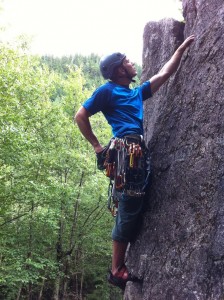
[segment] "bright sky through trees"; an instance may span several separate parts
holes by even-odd
[[[124,52],[134,61],[141,63],[142,43],[143,32],[145,24],[151,20],[157,20],[167,17],[173,17],[181,20],[180,5],[180,0],[140,0],[136,1],[124,0],[60,0],[3,0],[3,10],[1,14],[1,25],[6,27],[6,31],[1,34],[2,38],[10,40],[21,34],[26,34],[32,36],[31,49],[32,53],[45,54],[52,54],[56,56],[67,55],[78,53],[85,55],[92,53],[102,55],[114,51],[119,51]]]

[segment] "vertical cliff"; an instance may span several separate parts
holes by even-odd
[[[144,215],[143,225],[139,237],[130,247],[128,254],[128,267],[137,275],[143,278],[143,284],[133,283],[127,283],[124,299],[129,300],[173,300],[198,299],[219,300],[224,299],[224,117],[224,4],[223,0],[183,0],[183,13],[185,20],[185,24],[172,20],[163,20],[159,22],[151,22],[146,25],[144,33],[143,64],[142,81],[146,80],[158,72],[161,67],[170,57],[181,42],[193,32],[196,36],[196,40],[184,55],[180,66],[177,72],[145,105],[145,118],[144,123],[146,140],[150,148],[152,159],[152,176],[150,188],[147,197],[148,208]]]

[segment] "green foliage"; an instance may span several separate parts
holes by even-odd
[[[99,67],[100,58],[97,54],[92,54],[88,56],[84,56],[79,54],[72,56],[55,57],[51,56],[42,56],[42,62],[48,65],[50,70],[52,70],[64,75],[68,72],[71,66],[76,68],[81,69],[83,75],[85,79],[83,86],[89,90],[93,90],[102,84],[106,82],[103,78],[100,72]],[[136,83],[132,84],[134,87],[140,83],[140,79],[142,68],[136,64],[137,74],[136,78]]]
[[[43,56],[42,58],[42,62],[46,65],[48,65],[50,70],[58,73],[63,75],[64,76],[70,72],[70,68],[80,69],[85,79],[83,86],[89,90],[93,90],[94,89],[98,86],[104,83],[105,81],[101,75],[99,69],[99,64],[100,58],[97,54],[92,54],[88,56],[83,56],[79,54],[72,56],[55,57],[51,56]]]
[[[96,172],[95,156],[90,146],[81,135],[77,127],[73,122],[73,116],[81,104],[90,94],[94,87],[88,90],[80,68],[72,66],[67,67],[65,71],[54,71],[37,57],[31,57],[21,52],[10,49],[1,45],[0,58],[0,148],[0,199],[1,203],[0,222],[0,298],[6,299],[27,298],[29,294],[36,298],[42,293],[42,299],[47,299],[57,292],[57,284],[59,288],[58,298],[67,293],[74,295],[81,292],[90,295],[104,292],[106,296],[110,294],[104,279],[111,253],[110,234],[113,221],[106,208],[107,190],[107,179],[103,173]],[[106,144],[110,138],[111,132],[102,115],[93,117],[93,126],[102,143]],[[99,124],[105,130],[98,130]]]

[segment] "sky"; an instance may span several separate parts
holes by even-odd
[[[34,54],[46,55],[45,54],[57,56],[78,54],[87,55],[94,53],[101,56],[116,51],[123,52],[133,61],[141,64],[143,44],[143,34],[145,25],[150,21],[157,21],[163,18],[167,18],[172,17],[177,19],[181,19],[180,9],[181,5],[179,0],[140,0],[135,1],[127,0],[24,0],[2,0],[2,10],[0,14],[0,26],[5,28],[0,36],[2,41],[14,41],[18,35],[27,35],[31,41],[30,46],[30,52]]]

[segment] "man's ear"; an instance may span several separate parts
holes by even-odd
[[[118,68],[118,72],[119,76],[125,75],[125,73],[126,75],[125,70],[123,66],[121,66]]]

